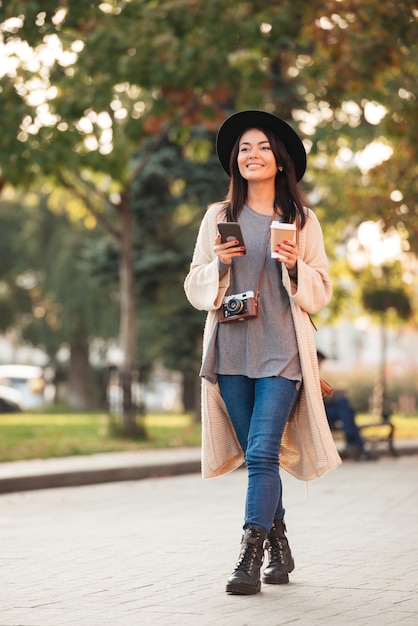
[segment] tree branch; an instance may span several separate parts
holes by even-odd
[[[72,175],[77,181],[78,185],[73,181],[71,181],[60,172],[58,172],[57,177],[64,188],[68,189],[77,195],[83,202],[86,208],[94,217],[97,221],[105,230],[119,241],[121,237],[121,231],[115,227],[112,223],[95,205],[90,198],[90,194],[93,193],[97,196],[99,201],[111,206],[112,208],[117,209],[117,206],[110,202],[106,195],[101,192],[95,187],[84,181],[78,173]]]

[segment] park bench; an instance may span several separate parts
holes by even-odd
[[[397,452],[394,446],[394,439],[395,427],[390,419],[390,415],[383,415],[380,420],[372,421],[359,425],[359,429],[367,444],[368,443],[372,450],[375,450],[380,443],[386,444],[390,453],[394,456],[397,456]]]
[[[390,415],[386,414],[379,419],[375,419],[358,425],[361,434],[370,452],[377,453],[381,445],[387,446],[388,451],[394,456],[397,456],[397,452],[394,444],[395,426],[390,419]],[[331,425],[331,430],[336,433],[342,433],[342,426],[341,422],[337,421]]]

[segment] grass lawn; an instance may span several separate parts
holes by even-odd
[[[101,413],[22,413],[18,414],[0,414],[0,462],[38,458],[44,458],[118,451],[129,451],[150,448],[161,448],[187,446],[200,446],[201,424],[194,423],[190,415],[150,415],[145,417],[147,440],[119,437],[112,433],[108,415]]]
[[[391,415],[391,421],[395,427],[394,435],[395,439],[405,439],[418,438],[418,415],[414,416],[405,416],[397,414]],[[370,415],[364,414],[360,414],[356,416],[356,421],[358,425],[374,422],[379,422],[380,419]],[[365,436],[370,436],[374,433],[372,428],[364,432]],[[379,435],[380,430],[376,430],[374,434]]]
[[[108,416],[103,413],[63,413],[36,413],[0,414],[0,462],[38,458],[44,458],[118,451],[129,451],[150,448],[160,448],[190,446],[200,446],[201,429],[200,424],[194,422],[191,415],[184,414],[153,414],[145,417],[147,440],[118,437],[112,433]],[[391,419],[395,425],[395,439],[418,438],[418,416],[406,417],[395,414]],[[366,415],[359,415],[357,420],[359,424],[375,420]]]

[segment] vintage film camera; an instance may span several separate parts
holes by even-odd
[[[253,291],[249,291],[238,294],[234,294],[226,297],[225,298],[220,309],[220,313],[219,322],[224,323],[238,321],[242,321],[247,318],[253,318],[258,316],[258,302],[256,299]]]

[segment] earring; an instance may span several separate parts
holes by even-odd
[[[283,165],[282,167],[281,165],[277,167],[278,171],[282,172],[283,170]]]

